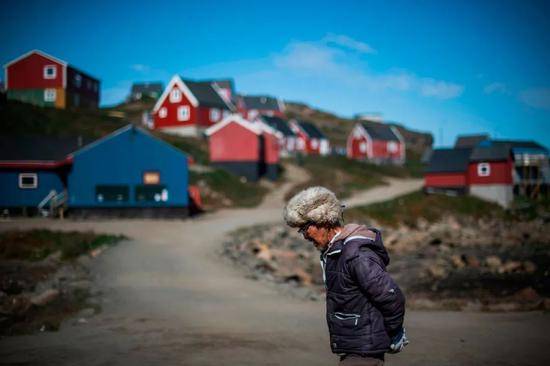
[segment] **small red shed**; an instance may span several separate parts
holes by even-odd
[[[448,192],[464,194],[468,192],[468,168],[471,152],[471,148],[455,148],[453,149],[437,149],[433,150],[430,160],[424,174],[424,189],[428,192]]]
[[[513,176],[514,164],[511,150],[509,146],[498,144],[492,144],[491,141],[484,141],[474,148],[471,155],[468,170],[468,180],[470,187],[470,193],[481,198],[498,203],[506,208],[513,200]]]
[[[207,128],[217,123],[230,114],[236,108],[226,96],[228,94],[219,87],[217,83],[212,81],[196,82],[198,81],[185,80],[178,75],[175,75],[166,87],[163,93],[157,101],[152,112],[154,129],[158,129],[168,133],[190,136],[197,136]]]
[[[221,122],[206,130],[205,134],[209,137],[209,144],[210,160],[212,164],[252,181],[256,181],[264,175],[273,180],[277,178],[279,159],[279,145],[277,132],[262,122],[251,122],[236,114],[225,117]]]
[[[367,160],[379,164],[385,163],[398,164],[403,164],[405,161],[405,152],[406,148],[404,139],[396,128],[382,123],[367,121],[363,121],[356,124],[347,139],[347,154],[348,158],[358,160]]]
[[[294,119],[290,121],[290,128],[296,135],[296,151],[309,155],[328,155],[330,152],[330,145],[329,141],[326,137],[313,123],[306,121]]]

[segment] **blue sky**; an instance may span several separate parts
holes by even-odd
[[[133,81],[167,81],[176,73],[189,78],[233,77],[238,92],[247,94],[264,93],[307,104],[348,117],[359,112],[379,112],[386,120],[397,121],[412,129],[432,132],[437,146],[452,144],[457,134],[489,132],[495,138],[535,139],[550,148],[550,2],[521,1],[360,1],[354,2],[314,1],[244,2],[196,1],[151,2],[146,4],[98,0],[87,4],[73,1],[41,2],[4,1],[0,5],[0,63],[4,64],[28,50],[37,48],[60,58],[101,79],[102,106],[123,101]]]

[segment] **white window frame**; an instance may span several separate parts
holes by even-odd
[[[211,108],[209,112],[210,116],[209,116],[211,121],[216,122],[220,120],[221,114],[219,109],[215,108]]]
[[[477,166],[477,172],[478,176],[482,177],[486,177],[491,175],[491,168],[489,163],[485,162],[481,163],[478,163]]]
[[[37,173],[20,173],[18,177],[18,187],[21,189],[34,189],[38,188],[38,178]],[[23,179],[26,178],[34,178],[34,183],[30,185],[24,184],[23,183]]]
[[[57,65],[45,65],[43,71],[43,75],[44,79],[56,79],[57,75]],[[53,70],[53,73],[50,75],[48,72],[48,70]]]
[[[319,148],[319,142],[316,138],[312,138],[314,139],[311,139],[311,145],[312,149],[316,149],[315,150]]]
[[[387,151],[390,153],[394,153],[398,151],[398,146],[396,142],[394,141],[388,141],[387,144]]]
[[[56,89],[45,89],[44,92],[44,101],[47,102],[55,102],[56,100]]]
[[[170,93],[170,97],[169,98],[171,103],[177,103],[181,101],[182,99],[182,92],[178,88],[174,88]]]
[[[179,106],[177,110],[177,120],[180,121],[188,121],[190,118],[190,107],[187,105],[183,105],[185,106]]]
[[[76,73],[74,76],[74,83],[75,87],[80,88],[82,84],[82,76],[80,74]]]
[[[165,107],[163,107],[159,109],[159,113],[158,114],[160,118],[166,118],[167,116],[167,108]]]
[[[365,141],[361,141],[359,144],[359,148],[360,154],[361,152],[363,154],[367,152],[367,143]]]

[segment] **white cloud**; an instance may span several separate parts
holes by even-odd
[[[494,82],[489,84],[484,87],[484,92],[487,94],[500,93],[504,93],[502,94],[508,93],[508,90],[505,84],[500,82]]]
[[[129,67],[136,72],[145,73],[149,72],[151,68],[147,65],[141,64],[134,64]]]
[[[378,52],[368,44],[354,39],[345,35],[328,34],[323,38],[323,42],[327,44],[331,44],[343,47],[353,51],[356,51],[360,53],[369,54],[374,54]]]
[[[531,107],[539,109],[550,110],[550,88],[541,87],[539,88],[532,88],[524,90],[519,93],[519,98],[522,102]]]
[[[282,73],[291,73],[294,78],[307,77],[313,77],[319,80],[329,80],[339,84],[376,91],[412,92],[422,96],[443,99],[451,99],[460,96],[465,88],[461,85],[446,81],[425,77],[421,77],[404,70],[391,70],[381,73],[373,72],[362,62],[348,52],[319,42],[293,42],[287,46],[283,52],[274,56],[273,62],[276,69]]]

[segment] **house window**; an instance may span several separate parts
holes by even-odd
[[[36,189],[38,186],[38,181],[37,174],[35,173],[20,173],[18,179],[18,185],[20,189]]]
[[[312,149],[318,149],[319,145],[319,143],[317,139],[312,139],[311,141],[311,145]]]
[[[397,152],[398,148],[398,146],[396,142],[394,141],[389,141],[387,144],[387,150],[389,153],[393,153]]]
[[[168,201],[168,197],[169,197],[167,188],[163,185],[137,185],[135,188],[135,200],[138,202],[164,202]]]
[[[96,198],[97,202],[127,202],[129,198],[129,186],[125,185],[96,185]]]
[[[482,177],[486,177],[490,175],[491,174],[490,165],[489,163],[479,163],[477,166],[477,170],[478,176]]]
[[[79,74],[75,74],[74,77],[74,86],[78,88],[80,88],[82,83],[82,76]]]
[[[305,142],[304,139],[300,138],[297,141],[297,149],[300,150],[304,150],[305,146]]]
[[[210,120],[214,122],[218,121],[220,118],[220,110],[215,108],[211,108],[213,109],[210,109]]]
[[[172,90],[170,94],[170,101],[171,103],[175,103],[180,102],[182,98],[182,94],[180,90],[176,88]]]
[[[56,90],[54,89],[45,89],[44,92],[44,101],[47,102],[55,102],[56,100]]]
[[[152,171],[148,171],[143,173],[143,184],[146,185],[156,185],[160,183],[160,173],[158,172]]]
[[[162,107],[161,109],[160,107],[159,114],[158,112],[160,118],[166,118],[167,116],[167,111],[166,107]]]
[[[362,153],[366,153],[367,149],[367,144],[365,142],[361,142],[359,145],[359,151]]]
[[[190,110],[189,106],[179,106],[177,110],[177,117],[178,121],[188,121],[190,117]]]
[[[222,115],[223,119],[224,119],[230,115],[230,112],[226,110],[223,110]]]
[[[57,75],[57,69],[56,65],[45,65],[43,71],[43,75],[44,79],[55,79]]]

